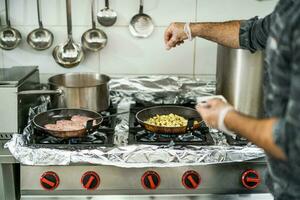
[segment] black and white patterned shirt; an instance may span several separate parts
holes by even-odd
[[[265,60],[264,97],[264,105],[267,117],[275,117],[280,118],[278,122],[273,128],[273,137],[276,144],[282,148],[289,160],[285,162],[268,157],[268,164],[269,169],[266,178],[266,182],[274,196],[276,200],[287,200],[300,199],[300,0],[280,0],[272,14],[260,19],[256,17],[249,20],[242,21],[240,31],[240,47],[254,52],[257,50],[265,50],[266,56]]]

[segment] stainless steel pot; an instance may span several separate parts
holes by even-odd
[[[239,111],[245,114],[255,117],[262,117],[263,113],[262,95],[263,81],[263,56],[262,52],[257,52],[253,54],[247,50],[237,49],[233,49],[218,45],[217,62],[217,80],[216,93],[223,96]]]
[[[87,109],[95,111],[101,111],[105,110],[109,107],[110,103],[108,83],[110,79],[108,76],[102,74],[92,73],[69,73],[65,74],[60,74],[52,77],[47,80],[52,90],[61,90],[63,91],[62,95],[53,96],[54,105],[59,108],[78,108]]]
[[[75,108],[86,109],[98,112],[108,109],[110,103],[109,88],[108,83],[111,79],[107,75],[94,73],[68,73],[66,74],[61,74],[53,76],[48,79],[48,83],[50,86],[50,90],[31,90],[19,92],[19,95],[34,95],[51,94],[52,99],[53,107],[60,108]]]

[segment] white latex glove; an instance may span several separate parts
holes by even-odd
[[[164,35],[164,39],[166,47],[167,51],[168,50],[175,47],[185,42],[183,41],[189,38],[188,37],[185,31],[184,26],[185,28],[185,23],[175,22],[176,23],[171,23],[167,29],[166,30]]]
[[[197,110],[200,114],[205,123],[209,126],[220,130],[230,135],[234,136],[233,132],[231,131],[225,126],[224,121],[225,118],[228,113],[229,112],[234,110],[233,106],[232,106],[225,101],[219,98],[213,98],[215,99],[210,99],[204,102],[200,102],[196,107]]]

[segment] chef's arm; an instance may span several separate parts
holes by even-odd
[[[278,121],[278,118],[260,119],[255,119],[244,115],[240,113],[235,111],[230,111],[226,116],[224,122],[228,129],[233,131],[237,133],[241,136],[256,144],[258,146],[264,149],[267,153],[271,155],[275,158],[283,160],[286,160],[286,156],[282,149],[276,144],[273,138],[273,128]]]
[[[270,29],[270,23],[275,14],[272,13],[263,18],[254,17],[248,20],[240,20],[217,23],[209,22],[211,23],[191,23],[191,31],[193,37],[200,37],[217,43],[231,48],[240,48],[247,49],[253,52],[257,50],[261,50],[265,49]]]
[[[251,50],[249,51],[254,52],[257,50],[261,50],[265,48],[270,29],[270,23],[274,15],[273,13],[263,18],[254,17],[254,18],[247,20],[239,20],[223,22],[190,23],[191,36],[204,38],[206,39],[231,48],[241,48]],[[185,23],[179,22],[174,22],[166,29],[164,37],[165,43],[168,50],[174,47],[183,43],[188,38],[187,34],[185,30]]]
[[[238,48],[240,47],[239,43],[240,21],[235,21],[219,22],[199,23],[192,23],[190,24],[192,36],[195,37],[200,37],[217,43],[231,48]]]

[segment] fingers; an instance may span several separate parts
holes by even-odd
[[[177,39],[177,35],[174,31],[171,38],[167,43],[167,49],[170,49],[176,46],[176,44],[180,41]]]
[[[167,51],[168,50],[177,46],[181,45],[183,42],[182,33],[180,32],[183,32],[183,25],[180,23],[172,23],[166,30],[164,36],[164,40],[166,47]]]
[[[172,37],[172,31],[170,27],[170,25],[166,30],[164,34],[164,40],[166,46],[167,44]]]

